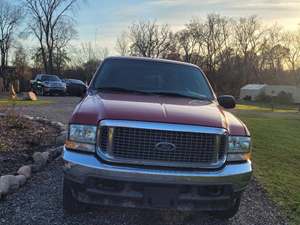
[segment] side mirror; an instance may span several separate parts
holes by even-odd
[[[223,107],[227,109],[231,109],[235,108],[236,104],[236,101],[234,97],[230,95],[221,95],[223,96],[219,96],[218,99],[219,104]]]

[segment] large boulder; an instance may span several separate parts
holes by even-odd
[[[31,91],[26,93],[26,98],[25,96],[26,100],[37,101],[37,95],[33,92]]]
[[[26,101],[37,101],[37,96],[34,92],[30,91],[31,92],[23,92],[19,94],[18,95],[18,99]]]
[[[19,188],[20,184],[19,185],[19,180],[15,177],[17,176],[9,175],[4,175],[6,176],[1,176],[0,181],[0,191],[2,194],[6,194]]]
[[[5,195],[9,192],[9,188],[10,186],[9,182],[7,178],[4,177],[6,176],[2,176],[1,178],[0,176],[0,191],[1,195]]]
[[[17,175],[16,178],[19,184],[19,186],[23,186],[26,182],[27,179],[26,178],[24,175]]]
[[[20,168],[19,169],[17,172],[19,175],[24,175],[26,178],[27,179],[31,177],[31,166],[25,165],[27,166],[23,166]]]

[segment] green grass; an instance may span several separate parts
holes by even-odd
[[[238,104],[236,108],[236,109],[240,110],[251,111],[266,112],[271,112],[290,113],[294,113],[298,111],[298,108],[294,106],[275,106],[273,110],[272,107],[272,106],[268,104]]]
[[[300,113],[291,113],[291,111],[280,111],[281,113],[272,112],[266,113],[266,110],[261,110],[261,106],[252,106],[239,106],[237,113],[242,120],[246,123],[251,132],[253,140],[253,152],[254,174],[258,181],[262,184],[273,201],[277,203],[285,212],[292,224],[300,224]],[[245,108],[253,111],[241,111]]]
[[[15,100],[1,99],[0,102],[0,107],[3,106],[24,106],[41,105],[45,105],[53,103],[51,102],[53,101],[45,100],[30,101],[28,100]]]

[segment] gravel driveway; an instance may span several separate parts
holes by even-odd
[[[276,208],[267,198],[264,192],[256,182],[252,181],[244,196],[239,213],[232,219],[228,221],[221,221],[204,214],[199,213],[189,214],[161,211],[155,211],[131,209],[124,209],[108,208],[104,209],[98,208],[91,209],[91,211],[74,216],[64,216],[62,208],[62,160],[58,159],[50,164],[44,171],[37,174],[17,193],[8,196],[5,201],[0,202],[0,224],[16,225],[18,224],[27,225],[31,224],[38,225],[72,224],[89,225],[101,224],[114,225],[120,224],[125,225],[165,225],[170,224],[175,225],[179,224],[190,225],[218,225],[233,224],[240,225],[249,224],[264,225],[268,224],[272,225],[283,224],[287,224],[280,216]],[[46,117],[50,119],[66,123],[74,107],[80,99],[68,97],[53,97],[50,99],[56,103],[46,106],[38,106],[26,107],[21,110],[26,114]]]
[[[52,103],[47,105],[43,105],[23,106],[17,107],[19,111],[23,114],[29,115],[33,116],[44,117],[48,119],[53,120],[67,124],[71,114],[73,111],[75,106],[80,102],[81,98],[75,97],[39,97],[39,99],[49,101]]]

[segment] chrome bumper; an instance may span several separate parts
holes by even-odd
[[[228,164],[219,170],[207,171],[190,171],[178,170],[158,169],[154,169],[117,165],[113,165],[102,163],[96,156],[69,151],[64,148],[63,158],[65,162],[64,170],[65,174],[68,178],[80,183],[84,183],[87,178],[92,177],[96,177],[105,179],[109,179],[127,181],[156,183],[167,184],[179,184],[202,185],[228,185],[232,186],[234,192],[238,192],[244,190],[248,184],[251,178],[252,170],[251,161],[239,164]]]

